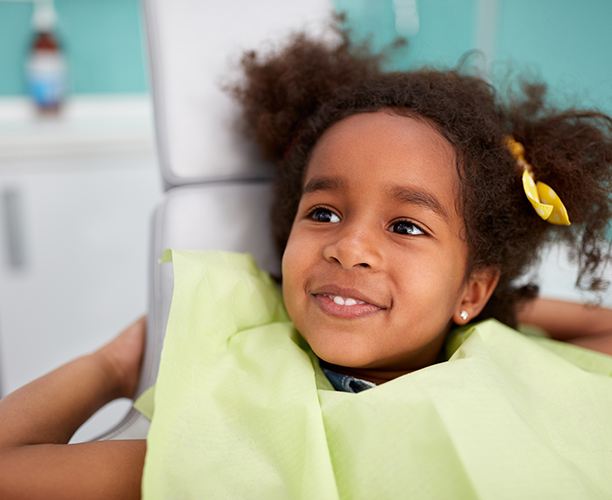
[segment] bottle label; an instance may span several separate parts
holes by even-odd
[[[66,64],[61,54],[56,52],[44,51],[37,51],[32,54],[27,65],[28,86],[31,94],[36,104],[42,107],[46,107],[58,105],[62,101],[66,91]]]

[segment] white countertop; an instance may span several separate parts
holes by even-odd
[[[71,97],[57,116],[40,116],[26,97],[0,98],[0,164],[5,160],[25,160],[58,156],[89,155],[98,155],[135,152],[149,152],[154,150],[153,114],[149,95],[84,95]]]

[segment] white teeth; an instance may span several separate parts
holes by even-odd
[[[334,303],[339,305],[352,306],[359,304],[364,304],[365,302],[350,297],[346,298],[339,296],[335,296],[331,297]]]

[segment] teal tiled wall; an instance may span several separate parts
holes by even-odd
[[[389,45],[400,35],[408,40],[408,46],[393,52],[393,57],[388,65],[390,69],[404,69],[425,64],[431,64],[441,66],[451,66],[456,64],[463,54],[474,47],[474,34],[476,30],[476,0],[417,0],[417,7],[420,24],[418,32],[415,36],[409,36],[400,29],[396,29],[395,8],[396,0],[332,0],[337,11],[347,14],[347,24],[354,36],[360,39],[369,39],[373,47],[377,50]]]
[[[64,45],[69,67],[69,87],[71,93],[141,93],[148,90],[144,62],[139,0],[55,0],[59,18],[58,31],[60,39]],[[31,25],[32,5],[27,3],[0,2],[0,95],[19,95],[25,93],[24,64],[31,38]]]
[[[612,46],[612,29],[608,28],[612,15],[612,0],[591,0],[580,2],[573,0],[416,0],[420,24],[419,32],[410,38],[409,47],[398,50],[390,64],[391,68],[408,68],[426,63],[442,66],[454,66],[467,51],[482,46],[482,34],[490,33],[489,61],[500,74],[509,62],[517,72],[527,71],[550,83],[554,94],[599,107],[612,113],[612,60],[608,48]],[[74,93],[138,93],[147,91],[139,0],[55,0],[60,19],[59,33],[65,44],[70,70],[70,90]],[[25,93],[23,67],[30,38],[31,4],[0,1],[0,95],[16,95]],[[399,34],[395,26],[394,6],[407,0],[330,0],[337,8],[348,12],[350,24],[356,35],[362,37],[373,31],[374,45],[378,47],[389,43]]]
[[[584,106],[596,106],[612,114],[612,55],[610,51],[612,44],[612,2],[608,0],[571,1],[567,0],[499,0],[495,54],[498,61],[510,61],[520,69],[522,67],[549,83],[552,90],[559,99]]]
[[[609,25],[612,18],[612,0],[591,0],[580,2],[573,0],[416,0],[420,29],[415,35],[409,37],[409,46],[397,52],[391,64],[392,68],[409,68],[424,64],[449,67],[456,65],[463,55],[474,49],[485,50],[484,64],[490,68],[493,81],[499,83],[506,76],[511,73],[541,80],[549,84],[553,98],[562,103],[596,107],[612,114],[612,56],[609,50],[612,45],[612,30]],[[410,0],[333,0],[336,7],[347,13],[349,26],[357,36],[364,38],[371,34],[375,47],[380,48],[402,34],[395,26],[394,11],[400,3],[410,3]],[[474,58],[474,63],[482,66],[483,59]]]

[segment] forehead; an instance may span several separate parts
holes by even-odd
[[[343,180],[342,187],[354,187],[360,190],[383,186],[387,192],[394,186],[407,186],[431,193],[447,208],[456,211],[458,177],[456,167],[456,155],[453,146],[426,120],[398,115],[387,109],[375,112],[355,114],[338,122],[326,131],[315,145],[305,175],[304,184],[317,177],[335,177]]]

